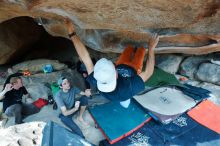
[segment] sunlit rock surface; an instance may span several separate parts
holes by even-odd
[[[50,0],[4,0],[0,2],[0,22],[5,22],[13,18],[23,16],[28,16],[34,18],[35,22],[42,25],[51,35],[58,36],[67,37],[67,33],[62,20],[66,17],[70,18],[77,27],[77,32],[84,44],[93,49],[103,52],[112,52],[121,53],[127,44],[132,44],[136,46],[144,45],[146,48],[149,37],[152,33],[157,33],[161,36],[160,41],[155,51],[157,53],[173,53],[196,54],[207,54],[212,52],[216,52],[220,50],[220,46],[219,42],[220,38],[220,0],[196,0],[192,1],[172,0],[168,1],[160,0],[126,0],[128,1],[116,0],[111,1],[95,0],[91,1],[85,0],[56,0],[58,1]]]

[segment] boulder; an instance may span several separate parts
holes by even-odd
[[[55,72],[44,74],[46,73],[40,73],[25,77],[22,77],[23,82],[26,87],[30,86],[28,85],[33,85],[39,83],[43,83],[44,85],[51,84],[55,82],[56,83],[58,79],[62,76],[64,76],[68,78],[72,86],[75,86],[82,90],[86,89],[85,88],[85,83],[83,77],[75,70],[69,69],[65,69],[67,70],[63,70]]]
[[[9,1],[0,1],[0,22],[4,22],[13,18],[19,18],[25,16],[32,18],[38,24],[43,26],[50,35],[68,38],[67,32],[63,22],[64,18],[69,18],[76,25],[76,32],[85,45],[95,50],[107,53],[112,52],[121,53],[128,44],[140,45],[147,48],[148,46],[147,42],[153,33],[158,33],[160,36],[160,41],[155,51],[157,53],[173,53],[196,54],[204,54],[220,51],[220,32],[219,28],[220,16],[220,1],[216,0],[184,1],[179,0],[175,1],[162,1],[164,0],[150,1],[131,0],[127,1],[119,0],[113,2],[111,1],[106,2],[101,0],[87,1],[82,1],[78,0],[72,1],[68,0],[58,1],[49,0],[45,1],[41,0],[33,1],[22,0],[16,1],[11,0]],[[6,62],[7,58],[1,58],[4,59],[2,63]],[[9,58],[13,55],[8,54]],[[24,30],[22,34],[26,34]],[[19,38],[19,34],[15,37]]]
[[[57,71],[67,69],[67,65],[64,64],[59,62],[58,60],[54,60],[42,59],[35,59],[37,60],[32,60],[23,62],[15,65],[11,67],[13,72],[18,72],[19,70],[23,71],[27,70],[31,72],[31,74],[33,74],[43,72],[43,67],[48,64],[52,65],[54,71]]]
[[[220,65],[218,65],[210,63],[202,63],[199,67],[197,72],[196,73],[196,77],[200,80],[206,82],[213,83],[219,85],[220,85]]]
[[[32,98],[33,101],[35,101],[39,98],[48,99],[48,96],[51,95],[52,95],[51,89],[46,86],[44,85],[46,84],[40,83],[33,83],[35,84],[30,84],[26,86],[26,88],[28,92]]]
[[[174,55],[170,54],[171,55],[157,55],[156,58],[156,66],[167,72],[172,73],[170,74],[174,74],[178,71],[179,67],[179,66],[181,62],[184,57],[179,55],[175,55],[174,53]]]
[[[197,71],[198,67],[201,63],[206,61],[210,59],[205,56],[192,56],[187,58],[181,63],[179,71],[181,75],[188,77],[192,79],[194,79],[194,76]]]
[[[43,135],[42,131],[46,123],[42,122],[30,122],[28,123],[27,123],[11,126],[7,128],[3,129],[0,130],[0,138],[2,139],[0,143],[1,146],[12,145],[28,146],[27,145],[32,146],[30,145],[40,146]]]

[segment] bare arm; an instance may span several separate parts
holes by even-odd
[[[66,106],[62,106],[61,109],[62,114],[65,116],[71,115],[72,114],[78,110],[80,102],[78,101],[76,101],[75,106],[75,107],[69,110],[66,109]]]
[[[149,44],[148,55],[146,63],[145,70],[141,73],[139,75],[143,80],[144,82],[148,80],[151,76],[152,75],[154,70],[155,60],[154,49],[158,43],[159,39],[159,38],[156,33],[154,36],[152,36],[149,42]]]
[[[93,72],[93,68],[94,66],[91,58],[88,51],[77,35],[73,35],[71,38],[72,41],[76,49],[76,51],[79,56],[82,60],[82,61],[85,65],[88,73],[89,74]],[[66,26],[68,30],[69,35],[70,34],[76,31],[75,30],[75,29],[73,24],[70,19],[66,19],[65,22]]]
[[[0,100],[2,100],[3,99],[5,94],[6,94],[6,91],[4,89],[0,94]]]
[[[12,90],[13,89],[12,84],[6,84],[6,85],[3,91],[1,92],[0,93],[0,99],[1,101],[4,97],[4,96],[7,92]]]

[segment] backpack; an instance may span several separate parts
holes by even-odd
[[[34,105],[38,108],[40,109],[44,106],[48,104],[48,101],[42,98],[39,98],[38,100],[32,103]]]
[[[56,110],[57,109],[57,105],[54,99],[55,96],[59,90],[60,89],[58,84],[56,83],[52,83],[51,85],[52,95],[48,96],[48,100],[50,104],[53,104],[53,109]]]

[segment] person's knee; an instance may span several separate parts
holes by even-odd
[[[15,106],[16,111],[17,110],[22,110],[22,105],[18,104]]]
[[[14,110],[15,115],[16,114],[18,114],[22,113],[22,106],[21,105],[17,105]]]
[[[60,113],[59,117],[61,121],[64,121],[65,120],[65,116],[61,114]]]
[[[14,116],[14,113],[9,111],[7,108],[4,114],[8,117],[10,117]]]
[[[80,106],[87,106],[88,104],[88,100],[86,96],[82,96],[80,99]]]
[[[23,112],[22,111],[22,105],[18,104],[14,104],[16,105],[12,105],[7,108],[5,112],[6,115],[10,117],[10,116],[14,116],[14,114],[19,113]]]
[[[33,114],[38,113],[40,112],[40,108],[38,108],[35,106],[32,107]]]

